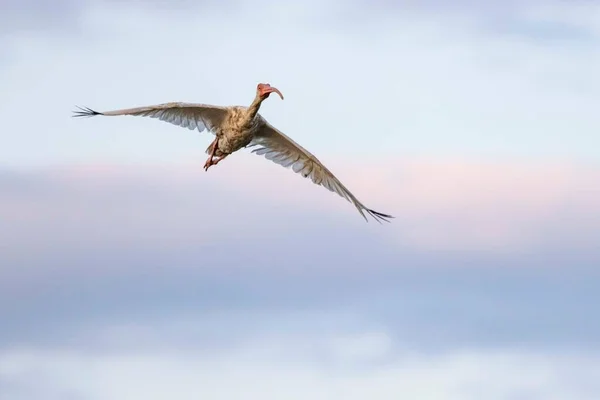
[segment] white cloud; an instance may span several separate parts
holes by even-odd
[[[235,398],[244,399],[366,399],[416,398],[434,400],[504,399],[589,400],[597,398],[600,388],[597,382],[597,372],[600,367],[600,357],[593,354],[583,355],[537,354],[513,349],[481,351],[460,350],[437,354],[421,354],[408,351],[399,352],[386,362],[365,365],[363,359],[347,358],[348,353],[338,349],[349,345],[345,335],[332,334],[327,337],[297,336],[262,337],[241,346],[217,352],[196,351],[166,352],[148,349],[144,351],[89,353],[68,349],[22,349],[6,350],[0,353],[0,381],[9,384],[0,396],[1,400],[32,399],[42,392],[47,399],[67,394],[76,398],[103,400],[122,398],[143,398],[148,400],[169,398],[214,400]],[[354,336],[350,349],[373,348],[373,337],[385,337],[385,332],[366,332]],[[386,349],[377,345],[374,353],[379,354]]]

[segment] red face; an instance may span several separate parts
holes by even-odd
[[[270,94],[274,92],[278,94],[281,98],[283,101],[283,96],[280,91],[276,88],[267,83],[261,83],[257,85],[257,90],[260,96],[264,98],[268,98]]]

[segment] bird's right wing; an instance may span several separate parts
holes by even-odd
[[[74,117],[89,117],[98,115],[107,116],[119,116],[123,115],[140,116],[154,118],[192,130],[197,129],[200,133],[206,129],[214,133],[216,128],[221,125],[227,114],[227,108],[218,106],[202,104],[174,102],[141,107],[100,112],[87,108],[77,107],[81,110],[74,112]]]
[[[344,198],[355,206],[361,215],[368,221],[366,217],[365,212],[379,222],[384,221],[388,222],[392,216],[372,210],[360,202],[316,157],[297,143],[263,119],[263,124],[248,147],[261,146],[251,152],[262,156],[284,167],[292,167],[293,172],[300,173],[304,178],[309,177],[313,183],[322,186]]]

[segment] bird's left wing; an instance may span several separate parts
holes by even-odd
[[[263,123],[260,129],[255,133],[255,137],[248,147],[257,146],[261,146],[251,152],[265,156],[265,158],[285,167],[291,167],[294,172],[299,173],[304,177],[310,177],[313,183],[320,185],[337,194],[344,198],[353,204],[364,218],[368,221],[366,217],[365,212],[370,215],[379,222],[384,221],[389,222],[388,218],[393,218],[392,216],[375,211],[364,206],[316,157],[273,126],[263,119]]]
[[[107,116],[120,116],[124,115],[139,116],[154,118],[192,130],[197,129],[200,133],[206,129],[214,133],[215,129],[220,126],[227,114],[228,109],[225,107],[203,104],[189,103],[173,102],[161,104],[141,107],[100,112],[87,108],[79,108],[80,111],[74,111],[74,117],[89,117],[98,115]]]

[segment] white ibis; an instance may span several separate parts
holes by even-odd
[[[316,184],[321,185],[352,203],[366,220],[365,211],[379,222],[382,220],[388,222],[392,216],[375,211],[364,206],[316,157],[266,121],[258,112],[262,103],[272,93],[276,93],[283,99],[281,92],[276,88],[264,83],[257,84],[256,96],[249,107],[233,106],[228,107],[191,103],[167,103],[142,107],[102,112],[98,112],[91,109],[78,107],[80,111],[74,111],[75,117],[89,117],[98,115],[109,116],[129,115],[156,118],[192,130],[196,129],[201,132],[208,130],[214,134],[215,138],[206,151],[209,156],[204,166],[206,172],[210,166],[217,164],[231,154],[245,147],[261,146],[251,151],[287,168],[291,166],[293,171],[311,179]]]

